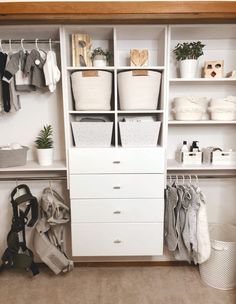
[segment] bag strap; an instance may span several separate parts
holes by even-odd
[[[29,211],[31,211],[31,218],[27,224],[28,227],[33,227],[36,222],[38,218],[38,203],[37,198],[32,195],[30,190],[28,186],[24,184],[21,184],[14,188],[11,194],[11,202],[13,209],[13,214],[14,218],[19,218],[18,208],[20,204],[24,203],[25,202],[29,202],[24,212],[22,211],[25,218],[28,222],[27,214],[28,216]],[[19,190],[23,188],[26,193],[16,198],[14,198],[14,197],[18,190]]]

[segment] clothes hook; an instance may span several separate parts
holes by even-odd
[[[17,191],[16,194],[18,198],[20,196],[20,192],[18,186],[18,180],[16,178],[16,185]]]
[[[35,40],[35,44],[37,51],[39,51],[38,42],[39,39],[37,37]]]
[[[9,52],[12,53],[12,46],[11,39],[9,39]]]
[[[50,37],[49,42],[49,50],[52,51],[52,41]]]

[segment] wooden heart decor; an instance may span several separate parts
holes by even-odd
[[[137,49],[131,49],[130,52],[130,65],[133,66],[147,66],[148,62],[148,50],[146,49],[141,50]]]

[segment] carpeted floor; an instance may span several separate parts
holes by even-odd
[[[41,304],[236,304],[236,290],[226,291],[220,291],[204,285],[201,281],[199,275],[197,268],[188,266],[176,266],[169,267],[164,266],[160,267],[97,267],[78,267],[72,272],[66,275],[55,276],[46,268],[42,268],[40,274],[32,279],[29,273],[21,273],[17,271],[5,271],[0,276],[0,304],[24,304],[22,303]]]

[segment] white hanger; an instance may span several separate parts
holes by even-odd
[[[0,51],[3,52],[5,52],[3,50],[2,43],[2,39],[0,39]]]
[[[24,43],[23,45],[24,38],[22,38],[21,41],[21,47],[24,52],[26,52],[26,49],[24,47]]]
[[[40,39],[36,38],[35,41],[35,46],[37,51],[39,52],[40,51],[38,45],[38,40]]]
[[[52,41],[50,37],[49,42],[49,50],[52,51]]]
[[[12,46],[11,39],[9,39],[9,52],[12,53]]]

